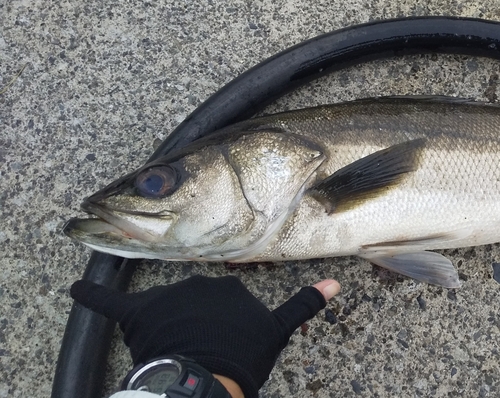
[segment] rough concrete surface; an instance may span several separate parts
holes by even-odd
[[[60,234],[61,227],[66,219],[80,214],[79,205],[82,199],[122,174],[142,164],[152,152],[153,140],[166,137],[187,115],[221,86],[263,59],[298,42],[335,29],[377,19],[417,15],[458,15],[500,20],[500,2],[488,0],[400,1],[375,0],[313,1],[292,0],[130,1],[6,1],[0,1],[0,91],[26,63],[24,72],[0,99],[0,397],[49,396],[57,357],[70,307],[69,286],[82,275],[91,251]],[[368,263],[352,258],[281,264],[268,268],[229,271],[221,264],[186,264],[151,261],[141,264],[130,290],[177,281],[192,275],[236,275],[264,302],[274,308],[300,288],[329,276],[339,279],[344,291],[301,331],[295,333],[261,392],[263,397],[371,397],[495,397],[500,396],[500,287],[493,279],[492,262],[500,262],[500,245],[445,251],[459,269],[464,287],[455,291],[418,283],[406,278],[374,272]],[[497,61],[461,56],[424,55],[378,61],[335,73],[283,98],[268,108],[268,112],[378,95],[403,94],[442,94],[495,102],[500,65]],[[106,394],[110,394],[132,364],[117,330],[108,369]]]

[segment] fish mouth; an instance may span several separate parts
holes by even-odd
[[[85,234],[92,235],[111,234],[120,236],[124,238],[150,242],[157,242],[159,237],[144,230],[133,223],[123,218],[123,216],[132,215],[138,215],[142,217],[157,217],[157,214],[151,214],[140,212],[110,209],[105,206],[87,200],[81,204],[82,210],[98,218],[85,219],[73,218],[67,221],[63,228],[63,233],[70,237],[78,239],[78,235]]]

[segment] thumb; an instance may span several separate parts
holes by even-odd
[[[339,293],[341,289],[340,285],[336,280],[328,279],[315,284],[313,287],[320,291],[323,295],[326,301],[330,300],[332,298]]]
[[[130,302],[126,293],[110,289],[104,286],[85,280],[78,280],[70,287],[70,293],[71,297],[85,307],[106,317],[114,320],[118,322],[130,307]]]
[[[329,299],[340,290],[340,285],[335,280],[328,280],[319,283],[313,286],[304,287],[297,294],[293,296],[286,302],[274,310],[273,314],[280,324],[283,329],[286,339],[288,339],[294,331],[302,324],[316,315],[322,309],[326,306],[326,299]]]

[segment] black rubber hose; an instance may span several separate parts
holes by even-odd
[[[107,359],[115,327],[115,322],[110,321],[106,318],[87,309],[74,301],[68,320],[60,351],[53,383],[52,396],[62,398],[101,397],[106,369]],[[86,270],[82,278],[119,290],[126,290],[135,269],[138,260],[130,260],[94,251],[91,256]]]
[[[264,61],[236,78],[208,99],[171,133],[149,160],[153,160],[172,150],[230,124],[246,119],[264,108],[267,104],[288,92],[310,81],[333,71],[364,62],[396,55],[434,52],[472,55],[500,59],[500,23],[476,19],[448,17],[423,17],[379,21],[338,30],[309,40],[288,49]],[[69,317],[59,356],[53,385],[52,398],[94,398],[102,395],[103,379],[114,323],[86,309],[74,304]],[[134,267],[128,267],[124,260],[113,256],[93,253],[83,278],[108,286],[125,290],[130,282]]]
[[[150,160],[156,159],[174,149],[223,127],[248,118],[260,111],[268,104],[288,92],[328,73],[367,61],[398,55],[435,52],[481,56],[500,59],[500,23],[477,19],[449,17],[418,17],[412,18],[378,21],[346,28],[322,35],[301,43],[271,57],[237,77],[204,102],[175,129],[155,152]]]

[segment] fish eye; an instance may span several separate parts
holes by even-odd
[[[141,172],[135,179],[135,186],[142,196],[152,198],[162,198],[173,192],[176,187],[178,180],[178,171],[169,166],[159,166],[157,167],[153,167]]]

